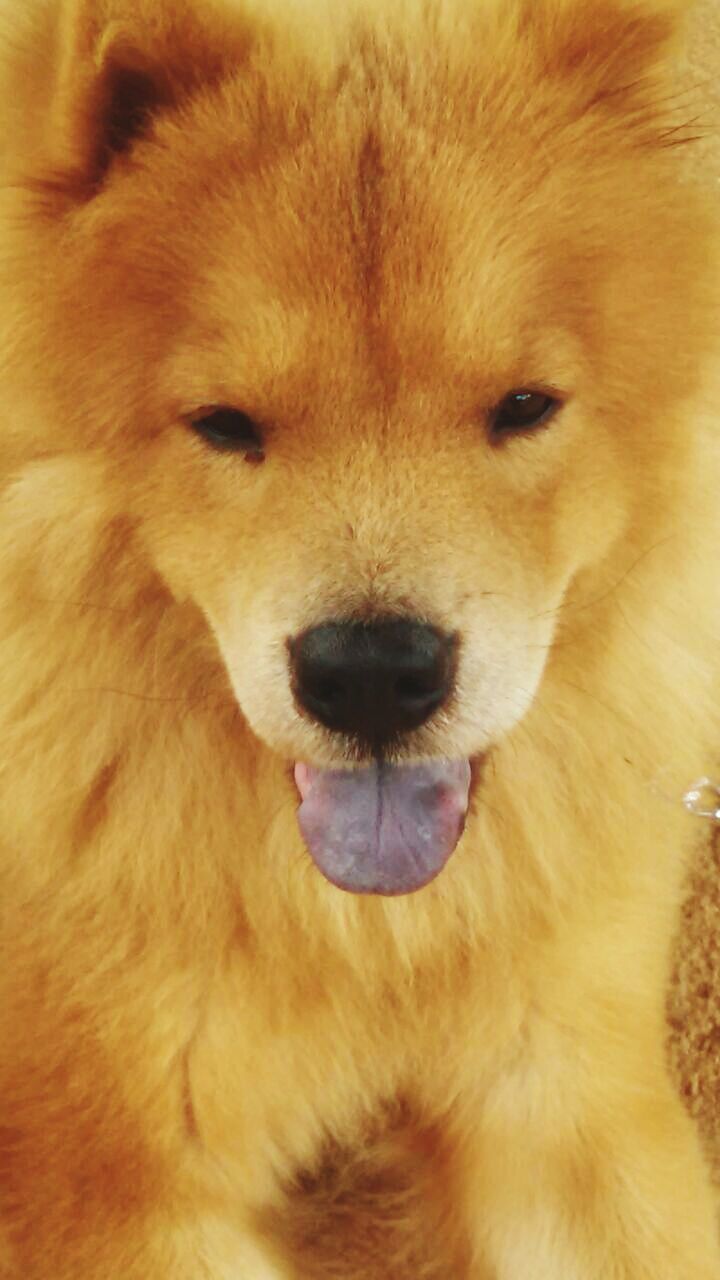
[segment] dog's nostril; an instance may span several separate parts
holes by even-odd
[[[429,676],[424,678],[415,675],[402,677],[396,681],[395,686],[396,693],[401,697],[411,699],[425,698],[437,691],[436,680]]]
[[[327,678],[314,681],[310,687],[313,695],[320,700],[328,703],[337,702],[343,695],[344,690],[342,684],[336,680]]]

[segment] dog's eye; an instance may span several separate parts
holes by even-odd
[[[522,389],[510,393],[495,407],[490,416],[491,437],[497,441],[511,434],[527,432],[547,423],[560,406],[560,401],[548,393]]]
[[[192,428],[216,449],[243,452],[249,460],[258,462],[264,460],[264,441],[261,427],[242,411],[227,407],[217,407],[203,411],[189,420]]]

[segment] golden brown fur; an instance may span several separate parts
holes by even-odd
[[[669,78],[680,0],[408,0],[347,6],[165,0],[28,0],[27,13],[3,12],[3,172],[0,295],[4,400],[0,594],[2,964],[0,968],[0,1276],[9,1280],[250,1280],[362,1276],[532,1280],[718,1280],[720,1261],[711,1196],[694,1132],[671,1088],[663,1059],[663,993],[681,883],[695,828],[679,801],[686,786],[717,762],[717,394],[715,230],[698,194],[675,187],[676,143],[684,137]],[[463,841],[438,881],[398,901],[342,896],[311,865],[298,834],[291,760],[336,763],[339,749],[295,713],[284,670],[284,639],[331,615],[392,609],[427,616],[464,634],[457,704],[408,747],[413,756],[490,754]],[[569,403],[548,432],[492,450],[482,413],[513,387],[536,380],[565,390]],[[271,425],[265,466],[211,453],[183,417],[213,403],[235,403]]]

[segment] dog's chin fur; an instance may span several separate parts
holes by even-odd
[[[19,1280],[277,1280],[287,1276],[499,1280],[710,1280],[718,1274],[711,1195],[697,1145],[663,1069],[663,991],[686,862],[698,833],[681,802],[688,785],[718,765],[718,550],[720,535],[715,225],[697,195],[677,185],[675,145],[684,135],[668,76],[681,3],[566,0],[352,4],[343,20],[297,4],[27,0],[25,13],[2,12],[3,168],[0,292],[4,413],[0,512],[1,950],[0,981],[0,1277]],[[286,672],[286,638],[325,618],[388,611],[418,615],[463,634],[455,703],[409,755],[481,758],[464,837],[441,876],[419,894],[392,900],[340,894],[313,867],[299,835],[292,760],[337,763],[337,747],[296,713]],[[488,444],[485,411],[528,378],[560,388],[568,404],[542,435]],[[213,403],[236,403],[267,425],[265,464],[212,453],[185,420]]]

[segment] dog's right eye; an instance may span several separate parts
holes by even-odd
[[[519,389],[511,392],[495,407],[490,416],[491,439],[496,444],[501,442],[509,436],[527,433],[548,423],[561,406],[561,401],[557,396],[541,391],[526,389]]]
[[[262,428],[243,411],[221,406],[205,410],[190,419],[190,424],[193,430],[217,450],[243,452],[248,460],[259,462],[264,461],[264,442]]]

